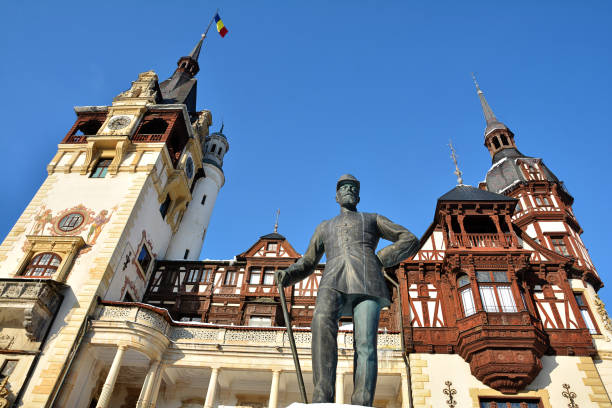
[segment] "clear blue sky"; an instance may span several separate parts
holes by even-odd
[[[456,184],[447,144],[453,138],[466,184],[478,185],[492,163],[483,143],[484,120],[469,72],[475,71],[495,114],[514,131],[520,151],[543,159],[575,196],[574,210],[584,230],[583,238],[604,282],[609,285],[599,293],[612,309],[611,238],[610,174],[612,91],[611,74],[612,4],[608,1],[575,2],[563,1],[520,2],[294,1],[191,1],[5,2],[0,17],[2,96],[0,103],[5,159],[0,162],[1,179],[9,195],[4,200],[0,231],[4,237],[46,176],[45,168],[74,119],[73,105],[107,105],[142,72],[153,68],[163,80],[173,72],[177,59],[191,50],[217,6],[230,33],[223,39],[213,32],[207,40],[199,63],[198,108],[212,110],[216,130],[223,119],[230,146],[225,163],[226,184],[219,195],[201,258],[230,258],[248,248],[259,236],[273,231],[275,209],[281,208],[280,231],[302,253],[317,223],[338,213],[333,194],[337,177],[349,171],[362,180],[360,210],[382,213],[420,236],[431,222],[437,198]]]

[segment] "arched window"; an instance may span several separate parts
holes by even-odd
[[[77,127],[75,134],[76,136],[85,135],[95,135],[102,125],[102,121],[93,119],[91,119],[84,122],[80,123]]]
[[[222,149],[221,145],[220,147],[219,145],[218,154],[219,155],[221,155]]]
[[[493,143],[495,148],[497,149],[500,148],[500,143],[498,139],[496,138],[498,137],[494,137],[492,140]]]
[[[57,254],[49,252],[44,252],[46,253],[41,253],[33,257],[26,269],[23,275],[29,277],[48,278],[52,276],[56,271],[61,262],[61,258]]]
[[[216,149],[216,144],[213,144],[211,150],[212,153],[214,153]]]
[[[506,135],[502,133],[500,136],[501,138],[502,145],[505,146],[509,145],[509,143]]]
[[[138,133],[141,134],[164,134],[169,124],[164,120],[160,118],[155,118],[151,120],[144,123],[140,129]]]
[[[474,299],[470,284],[470,278],[465,274],[463,274],[458,277],[457,281],[457,285],[462,303],[465,317],[475,314],[476,311]]]

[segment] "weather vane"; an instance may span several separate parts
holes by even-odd
[[[274,233],[277,233],[278,231],[278,222],[280,213],[280,209],[277,209],[276,214],[276,219],[274,227]]]
[[[458,185],[463,185],[462,172],[459,170],[456,152],[452,144],[452,140],[449,140],[449,144],[451,151],[451,158],[452,158],[455,165],[455,169],[454,173],[457,177],[457,181]]]

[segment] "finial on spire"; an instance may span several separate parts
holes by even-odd
[[[472,72],[472,77],[476,87],[483,111],[487,125],[487,127],[495,123],[499,123],[488,103],[485,98],[484,94],[480,88],[475,76]]]
[[[452,158],[455,165],[455,171],[454,173],[457,177],[457,184],[459,185],[463,185],[462,172],[459,170],[456,152],[452,144],[452,140],[449,140],[449,144],[451,151],[451,158]]]
[[[278,224],[280,212],[280,209],[277,209],[276,214],[276,219],[274,227],[274,233],[277,233],[278,231]]]
[[[222,134],[223,133],[224,125],[224,121],[222,121],[222,124],[218,133]]]
[[[475,76],[474,72],[471,73],[471,74],[475,85],[478,93],[482,93],[482,92],[479,87],[479,85]]]
[[[198,61],[198,60],[203,42],[206,36],[206,34],[202,34],[200,39],[199,41],[190,53],[189,56],[190,57],[196,61]]]

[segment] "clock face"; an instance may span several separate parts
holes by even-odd
[[[191,156],[187,158],[186,165],[185,167],[187,176],[190,180],[192,178],[194,169],[192,157],[191,159]]]
[[[124,116],[116,116],[111,119],[108,125],[108,128],[112,130],[117,130],[122,129],[128,126],[131,122],[131,118],[128,116],[122,115]]]

